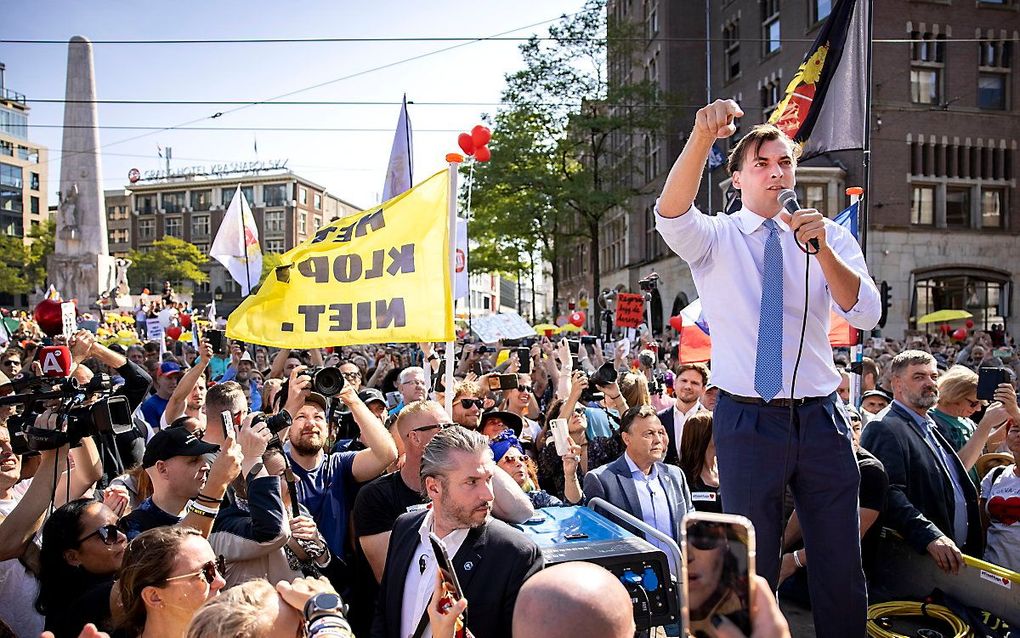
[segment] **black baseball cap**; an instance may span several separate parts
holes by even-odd
[[[150,468],[158,461],[164,461],[177,456],[198,456],[219,451],[220,446],[202,441],[184,427],[171,427],[159,431],[147,443],[143,457],[143,468]]]
[[[367,405],[374,401],[381,402],[385,407],[386,403],[384,396],[380,390],[373,388],[365,388],[358,393],[359,398]]]

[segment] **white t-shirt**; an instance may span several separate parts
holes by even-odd
[[[26,569],[17,558],[0,561],[0,618],[10,626],[16,636],[39,636],[44,628],[44,617],[35,610],[34,605],[39,589],[38,582],[33,574]],[[12,488],[11,499],[0,499],[0,516],[5,517],[9,515],[32,483],[30,478],[17,484]]]
[[[1015,473],[1016,465],[1009,465],[997,470],[993,469],[985,476],[981,485],[981,494],[986,502],[985,508],[989,518],[989,525],[984,560],[1014,571],[1020,571],[1020,478]]]

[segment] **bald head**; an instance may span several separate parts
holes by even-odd
[[[616,577],[602,567],[590,563],[572,562],[552,566],[532,576],[521,589],[516,602],[513,618],[513,638],[540,636],[547,638],[633,638],[635,631],[632,602],[626,590]]]

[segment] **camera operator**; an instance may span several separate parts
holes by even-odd
[[[352,508],[357,485],[381,475],[396,458],[397,450],[392,438],[382,423],[358,396],[353,387],[346,383],[337,396],[350,410],[360,430],[362,442],[367,448],[357,451],[326,453],[324,448],[328,441],[329,425],[327,421],[328,401],[323,395],[310,391],[310,379],[299,366],[292,374],[291,390],[296,390],[301,405],[291,412],[295,403],[288,398],[288,410],[293,416],[293,423],[286,434],[291,447],[287,455],[289,463],[300,483],[300,502],[308,508],[334,555],[345,556],[349,513]]]
[[[123,396],[127,399],[129,411],[133,414],[145,399],[152,380],[144,368],[129,360],[124,356],[97,342],[94,334],[84,329],[76,332],[69,340],[69,347],[75,372],[92,374],[84,363],[92,358],[113,370],[124,380],[123,384],[113,392],[111,396]],[[105,486],[121,470],[135,466],[141,461],[145,445],[144,422],[133,418],[134,427],[117,434],[106,433],[95,435],[103,438],[103,449],[102,464],[105,471],[100,486]]]

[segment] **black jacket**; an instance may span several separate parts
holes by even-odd
[[[952,537],[955,507],[954,494],[951,480],[915,425],[912,416],[894,402],[880,421],[873,421],[864,428],[860,445],[881,461],[889,478],[889,487],[886,506],[881,523],[898,531],[917,552],[925,553],[930,542],[942,536]],[[976,490],[959,458],[937,428],[933,428],[933,437],[950,455],[961,484],[967,504],[968,534],[966,543],[960,549],[965,553],[976,556],[982,556],[983,542]]]
[[[496,519],[491,519],[483,526],[471,529],[459,550],[451,559],[468,603],[467,627],[476,638],[510,638],[514,605],[521,586],[533,574],[543,568],[544,564],[540,550],[524,533]],[[405,580],[420,539],[418,531],[427,511],[403,514],[397,519],[389,543],[385,570],[381,584],[371,636],[375,638],[400,638],[402,604]]]
[[[675,440],[674,415],[674,407],[671,406],[658,413],[658,418],[668,433],[667,450],[663,462],[672,465],[679,466],[679,449],[680,441]]]

